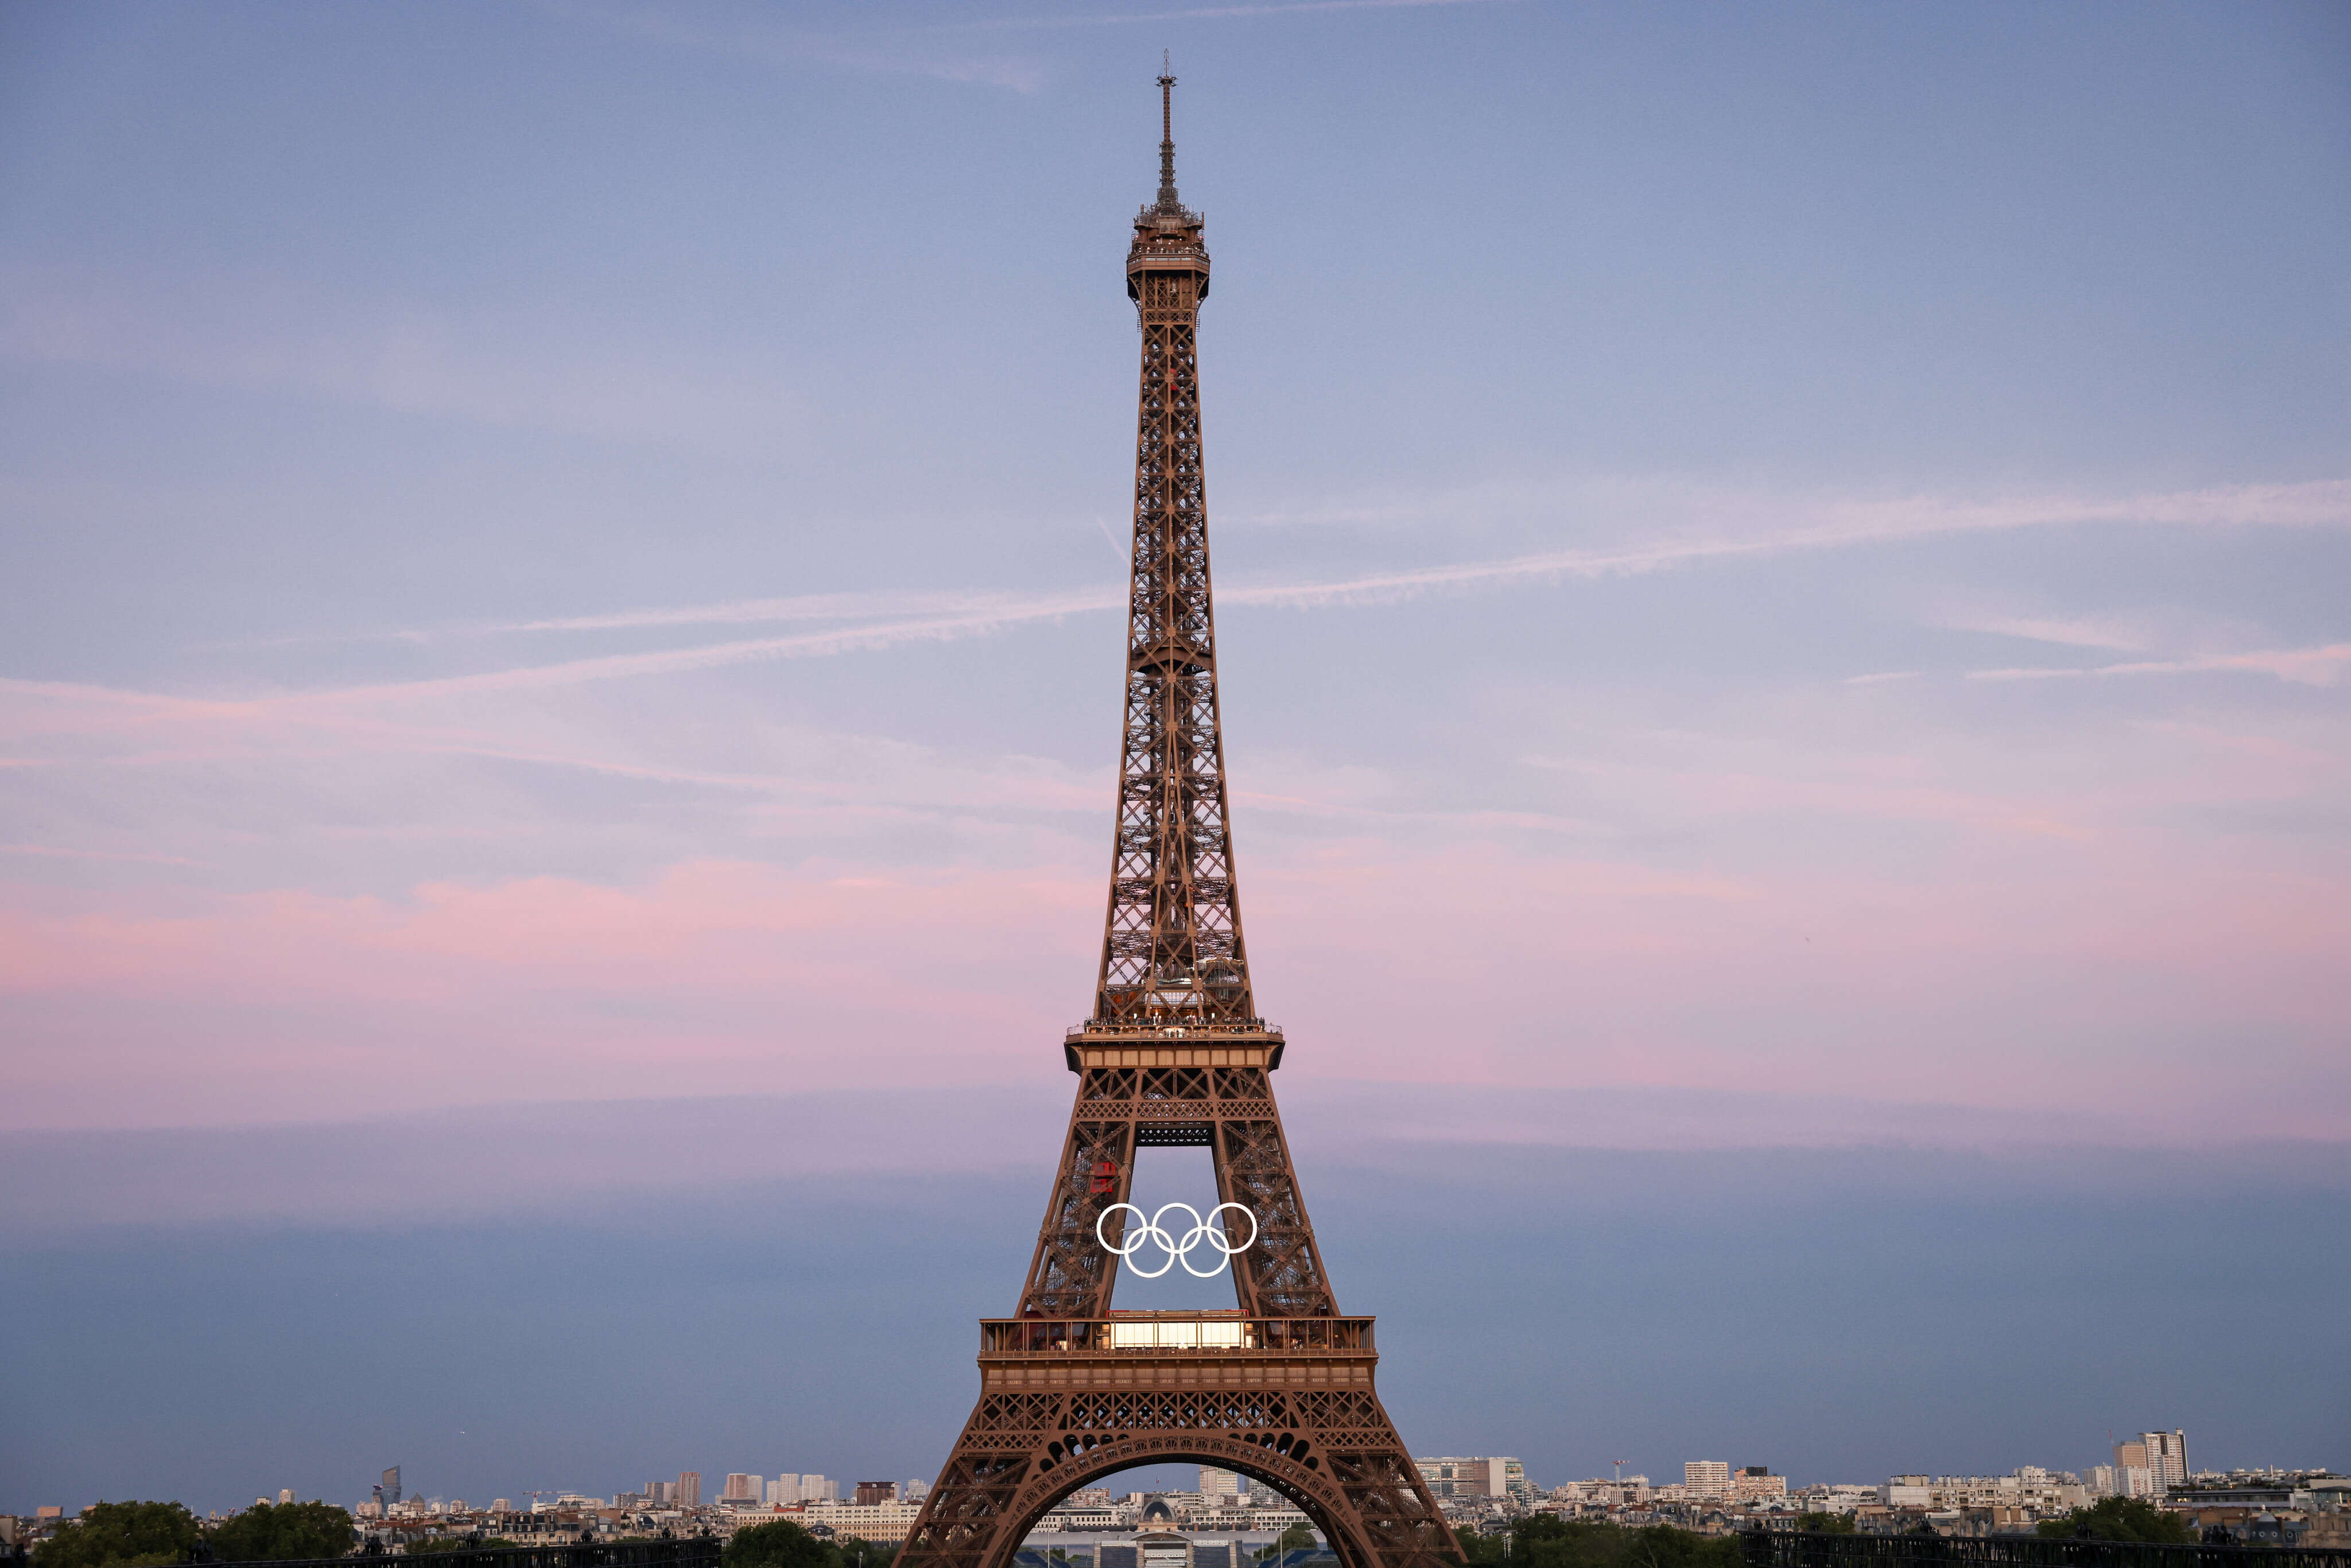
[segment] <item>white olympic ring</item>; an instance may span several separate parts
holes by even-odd
[[[1221,1203],[1210,1210],[1206,1219],[1187,1204],[1173,1201],[1146,1219],[1140,1207],[1123,1202],[1105,1207],[1096,1223],[1097,1240],[1104,1249],[1124,1260],[1128,1269],[1140,1278],[1155,1280],[1181,1260],[1187,1272],[1204,1280],[1221,1274],[1232,1256],[1253,1246],[1259,1235],[1259,1222],[1251,1210],[1237,1202]],[[1123,1236],[1124,1247],[1113,1246],[1103,1234],[1103,1226],[1111,1214],[1123,1208],[1134,1212],[1142,1228]],[[1250,1219],[1249,1239],[1235,1246],[1227,1231],[1217,1225],[1217,1217],[1229,1208]],[[1133,1263],[1133,1256],[1147,1242],[1155,1242],[1169,1255],[1156,1270],[1144,1270]],[[1216,1268],[1204,1271],[1191,1269],[1187,1254],[1204,1239],[1221,1255]],[[1180,1243],[1159,1223],[1171,1211],[1181,1209],[1193,1222]]]

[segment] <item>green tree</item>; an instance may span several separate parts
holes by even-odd
[[[831,1546],[807,1532],[799,1524],[788,1521],[777,1521],[746,1527],[735,1532],[721,1553],[722,1568],[836,1568],[838,1560]]]
[[[898,1543],[870,1542],[852,1536],[839,1538],[833,1546],[837,1568],[891,1568],[900,1548]]]
[[[1740,1568],[1739,1542],[1729,1538],[1704,1536],[1668,1526],[1632,1528],[1604,1522],[1562,1520],[1554,1515],[1535,1514],[1513,1522],[1508,1536],[1470,1533],[1460,1536],[1466,1562],[1473,1568]]]
[[[208,1531],[207,1540],[215,1556],[222,1562],[235,1563],[308,1560],[339,1557],[350,1552],[355,1541],[351,1514],[339,1506],[314,1501],[278,1505],[256,1503]]]
[[[1857,1531],[1855,1518],[1849,1513],[1807,1511],[1800,1515],[1797,1521],[1799,1529],[1805,1531],[1841,1534],[1852,1534]]]
[[[1632,1568],[1740,1568],[1742,1560],[1740,1543],[1731,1536],[1706,1536],[1667,1525],[1654,1525],[1632,1531],[1625,1561]]]
[[[1490,1535],[1477,1531],[1458,1531],[1457,1537],[1462,1550],[1463,1561],[1472,1568],[1487,1568],[1490,1564],[1501,1564],[1510,1554],[1510,1543],[1508,1537],[1499,1533]]]
[[[2196,1542],[2196,1533],[2185,1519],[2140,1499],[2110,1497],[2087,1507],[2075,1509],[2058,1518],[2040,1521],[2036,1527],[2040,1535],[2061,1538],[2084,1537],[2120,1542],[2185,1544]]]
[[[99,1502],[38,1547],[34,1559],[39,1568],[107,1568],[108,1564],[144,1568],[188,1562],[201,1536],[201,1527],[190,1511],[178,1502],[134,1501],[112,1503]]]
[[[1259,1562],[1279,1561],[1282,1554],[1293,1550],[1312,1549],[1317,1543],[1313,1531],[1307,1525],[1294,1524],[1285,1529],[1275,1541],[1260,1550],[1257,1554]]]

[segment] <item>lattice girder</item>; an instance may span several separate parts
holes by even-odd
[[[981,1403],[910,1537],[902,1562],[956,1568],[1004,1568],[1044,1511],[1093,1479],[1141,1464],[1187,1461],[1232,1469],[1293,1500],[1312,1519],[1343,1563],[1358,1568],[1451,1568],[1459,1561],[1442,1519],[1375,1397],[1363,1390],[1334,1397],[1238,1388],[1240,1366],[1218,1362],[1202,1369],[1208,1386],[1196,1390],[1092,1392]],[[1005,1448],[1003,1417],[1014,1412],[1034,1445],[1015,1457]],[[1343,1429],[1317,1425],[1313,1413],[1343,1410],[1350,1419]]]
[[[1120,769],[1108,910],[1093,1017],[1064,1046],[1080,1083],[1018,1315],[983,1326],[982,1393],[898,1560],[899,1568],[1009,1568],[1026,1533],[1052,1504],[1099,1478],[1143,1464],[1185,1461],[1232,1469],[1294,1500],[1322,1531],[1343,1568],[1458,1568],[1459,1550],[1374,1391],[1370,1319],[1342,1319],[1314,1239],[1270,1083],[1282,1041],[1257,1018],[1237,892],[1222,743],[1202,454],[1196,319],[1211,275],[1199,219],[1175,194],[1172,135],[1163,142],[1160,199],[1137,218],[1127,273],[1142,330],[1132,564]],[[1120,1244],[1138,1149],[1203,1145],[1213,1152],[1217,1199],[1249,1207],[1258,1234],[1231,1261],[1241,1324],[1230,1338],[1133,1339],[1112,1315]]]

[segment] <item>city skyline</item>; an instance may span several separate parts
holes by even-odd
[[[1522,1483],[1529,1496],[1549,1496],[1565,1487],[1604,1485],[1698,1499],[1773,1498],[1823,1486],[1879,1488],[1910,1479],[1925,1485],[1956,1478],[1888,1468],[1884,1475],[1783,1475],[1771,1466],[1738,1460],[1620,1461],[1614,1474],[1569,1478],[1539,1460],[1535,1473],[1524,1473],[1518,1456],[1447,1459],[1425,1456],[1415,1458],[1443,1500],[1517,1496]],[[476,1499],[467,1501],[465,1486],[444,1483],[405,1487],[404,1466],[393,1466],[370,1490],[378,1520],[388,1502],[435,1513],[444,1509],[507,1511],[530,1511],[538,1498],[652,1510],[739,1504],[767,1510],[800,1503],[855,1505],[867,1498],[848,1498],[842,1480],[819,1473],[680,1470],[674,1479],[655,1479],[638,1487],[595,1492],[574,1487],[472,1487]],[[1097,1489],[1123,1500],[1162,1494],[1246,1498],[1253,1491],[1271,1506],[1291,1506],[1266,1483],[1205,1466],[1156,1463],[1116,1471]],[[1989,1475],[2050,1475],[2084,1488],[2093,1496],[2137,1494],[2120,1483],[2103,1488],[2089,1476],[2099,1469],[2117,1470],[2136,1438],[2109,1447],[2117,1466],[2041,1467],[2026,1461]],[[918,1502],[930,1488],[930,1476],[918,1470],[894,1480],[852,1482],[857,1492],[883,1488],[871,1501]],[[2191,1475],[2217,1475],[2275,1468],[2231,1461],[2200,1469],[2186,1467],[2182,1431],[2142,1433],[2180,1445],[2182,1469],[2156,1479],[2152,1490],[2185,1483]],[[1452,1471],[1475,1465],[1480,1484],[1455,1492]],[[1734,1484],[1744,1475],[1767,1478],[1778,1485],[1749,1493]],[[182,1499],[201,1513],[229,1510],[235,1503]],[[336,1493],[277,1488],[282,1501],[301,1494],[336,1501]],[[14,1505],[27,1517],[35,1509],[19,1499],[0,1499],[0,1512]],[[702,1494],[705,1475],[722,1478],[707,1498]],[[1679,1480],[1656,1479],[1651,1469]],[[789,1482],[791,1497],[778,1494]],[[738,1481],[757,1490],[737,1490]]]

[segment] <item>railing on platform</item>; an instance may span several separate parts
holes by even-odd
[[[2351,1568],[2351,1549],[2269,1546],[2254,1544],[2157,1544],[2065,1537],[2025,1536],[1947,1537],[1922,1532],[1886,1535],[1788,1531],[1745,1531],[1740,1532],[1745,1568],[2255,1568],[2256,1563],[2283,1568]]]
[[[1139,1314],[1096,1320],[1004,1319],[982,1321],[982,1354],[1007,1355],[1198,1353],[1360,1354],[1374,1350],[1373,1318],[1250,1318],[1214,1313]]]

